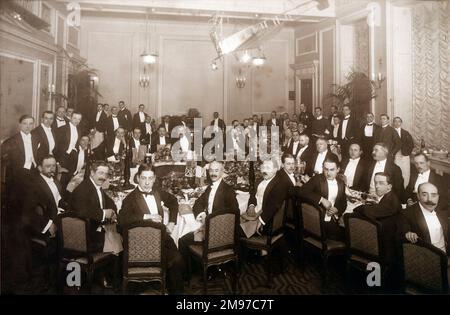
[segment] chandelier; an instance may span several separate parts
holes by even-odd
[[[150,73],[152,65],[157,62],[158,55],[153,53],[148,53],[149,49],[149,37],[150,39],[149,31],[149,27],[148,10],[146,16],[146,48],[140,56],[140,64],[139,85],[143,88],[147,88],[150,84]]]

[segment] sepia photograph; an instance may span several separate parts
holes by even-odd
[[[112,296],[137,295],[166,296],[173,310],[251,310],[278,311],[285,299],[300,296],[450,295],[450,0],[13,0],[0,1],[0,41],[1,295]]]

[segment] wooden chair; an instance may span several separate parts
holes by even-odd
[[[426,293],[434,293],[449,294],[449,282],[448,276],[449,257],[444,252],[432,245],[419,240],[416,244],[408,243],[402,243],[402,256],[403,286],[404,292],[409,294]]]
[[[286,217],[285,213],[286,210],[285,201],[277,211],[272,219],[268,223],[268,235],[255,235],[249,238],[241,237],[240,244],[244,247],[254,250],[264,250],[268,253],[265,258],[266,262],[266,270],[267,276],[266,285],[271,287],[272,281],[272,277],[271,258],[273,250],[280,245],[284,239],[285,235],[285,221]]]
[[[234,260],[235,266],[235,273],[233,283],[233,291],[236,292],[237,282],[238,282],[239,264],[238,236],[239,216],[231,213],[226,214],[212,215],[207,215],[205,223],[205,241],[200,245],[190,245],[189,249],[191,253],[191,257],[202,264],[203,268],[203,290],[205,295],[207,292],[207,267],[221,265]],[[189,271],[191,263],[189,260]]]
[[[111,253],[95,252],[92,249],[89,231],[90,231],[90,223],[89,219],[81,218],[72,213],[64,213],[58,217],[57,223],[58,231],[58,249],[59,265],[58,280],[61,290],[63,289],[64,281],[62,277],[64,270],[64,266],[71,262],[75,262],[79,263],[81,268],[85,273],[87,286],[90,292],[92,286],[94,271],[107,265],[115,263],[116,256]]]
[[[385,263],[385,254],[383,250],[381,237],[382,229],[381,223],[377,221],[358,214],[349,214],[344,216],[347,250],[347,268],[346,272],[347,284],[348,286],[351,267],[364,272],[366,272],[367,266],[370,262],[375,262],[379,264],[381,268],[381,281],[382,287],[385,282],[387,271],[387,266]]]
[[[161,283],[161,293],[165,295],[166,289],[166,254],[164,249],[165,239],[165,226],[161,224],[150,221],[146,221],[131,225],[124,228],[123,233],[124,242],[123,263],[123,278],[122,287],[123,293],[126,293],[128,282],[148,282],[157,281]]]
[[[301,258],[304,262],[304,246],[307,245],[321,252],[322,264],[325,271],[322,275],[323,282],[326,282],[328,273],[328,257],[345,254],[346,247],[344,242],[341,242],[336,240],[328,239],[326,235],[324,222],[325,212],[321,209],[306,203],[301,203],[301,217],[300,224],[301,228],[300,239],[301,237],[300,248]]]

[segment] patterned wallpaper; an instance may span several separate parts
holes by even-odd
[[[354,67],[356,71],[362,72],[369,75],[369,27],[365,19],[364,19],[354,24],[354,52],[355,60]]]
[[[423,137],[428,147],[435,149],[450,149],[450,38],[450,4],[446,2],[429,1],[430,3],[422,4],[415,7],[413,13],[413,120],[413,133],[416,141]]]

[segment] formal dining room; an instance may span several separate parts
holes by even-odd
[[[179,295],[251,296],[258,297],[295,295],[372,295],[449,294],[450,272],[450,1],[400,0],[9,0],[0,2],[1,293],[7,295]],[[251,300],[247,308],[271,309],[266,300]],[[189,309],[191,302],[184,300],[178,307]],[[223,304],[229,308],[245,305]]]

